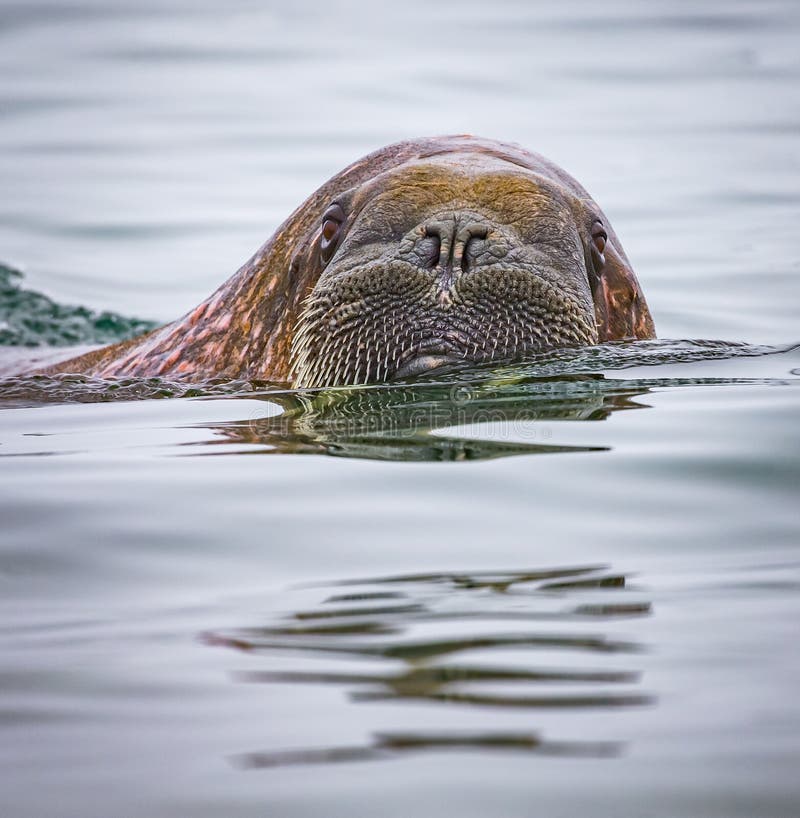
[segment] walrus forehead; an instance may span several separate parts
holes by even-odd
[[[470,156],[438,157],[408,163],[379,175],[345,197],[350,211],[350,233],[367,232],[374,236],[396,237],[445,205],[455,209],[477,209],[497,223],[514,224],[519,232],[526,234],[571,224],[576,210],[581,206],[576,197],[558,182],[535,172],[482,156],[470,161]]]

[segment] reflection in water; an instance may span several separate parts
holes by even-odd
[[[282,413],[218,426],[225,443],[259,444],[266,453],[311,453],[384,460],[428,461],[479,460],[518,454],[601,451],[606,447],[556,445],[548,441],[551,430],[533,425],[532,421],[561,420],[603,420],[615,411],[644,407],[633,399],[649,391],[635,384],[605,380],[600,374],[472,383],[424,384],[273,394],[266,399],[281,406]],[[480,425],[502,424],[505,436],[515,439],[475,440],[438,431],[449,428]]]
[[[471,366],[448,374],[446,380],[323,390],[275,391],[259,396],[273,404],[265,415],[217,426],[223,444],[235,443],[258,446],[261,453],[305,453],[395,461],[436,461],[481,460],[512,455],[605,451],[608,447],[558,445],[550,442],[551,431],[546,421],[598,421],[624,410],[649,408],[641,399],[653,389],[745,383],[744,379],[706,378],[661,378],[639,379],[610,378],[601,372],[635,366],[687,362],[726,357],[754,357],[780,352],[776,348],[723,342],[653,341],[550,351],[511,366]],[[479,439],[462,433],[465,426],[479,427],[492,433]],[[282,411],[274,413],[275,403]]]
[[[550,741],[535,733],[442,734],[396,733],[377,733],[369,744],[294,751],[269,752],[263,751],[242,754],[231,759],[235,765],[245,769],[259,769],[292,765],[384,760],[389,760],[413,753],[429,751],[501,751],[532,754],[597,758],[618,756],[622,749],[622,744],[618,742],[604,742]]]
[[[661,339],[657,340],[604,344],[590,347],[558,349],[532,356],[524,362],[503,365],[491,364],[456,367],[441,386],[465,392],[453,391],[455,401],[467,402],[476,383],[486,386],[522,385],[527,381],[556,382],[563,378],[601,378],[604,372],[640,366],[670,365],[737,358],[750,358],[786,353],[796,349],[797,345],[782,347],[718,341]],[[87,375],[65,374],[47,375],[29,373],[49,362],[34,359],[25,365],[25,347],[3,347],[0,339],[0,406],[30,406],[55,403],[88,403],[211,396],[249,397],[258,392],[272,396],[298,394],[286,390],[286,384],[216,378],[199,383],[169,381],[161,378],[99,378]],[[724,379],[660,379],[652,380],[651,386],[680,386],[695,383],[725,383]],[[330,390],[331,395],[389,391],[386,386]],[[87,351],[86,346],[71,351],[70,356]]]
[[[554,444],[550,421],[599,421],[626,410],[648,408],[647,395],[654,390],[729,385],[787,383],[773,378],[652,377],[624,378],[610,376],[625,367],[703,361],[709,358],[758,357],[786,352],[773,347],[694,341],[652,341],[552,351],[513,366],[473,366],[438,375],[438,380],[419,378],[416,382],[315,390],[293,390],[277,384],[216,379],[200,384],[177,383],[158,379],[100,379],[82,375],[28,375],[0,380],[0,408],[67,402],[100,402],[166,398],[215,398],[230,402],[232,419],[195,425],[211,431],[214,436],[183,445],[181,453],[188,456],[243,454],[316,454],[387,461],[446,461],[483,460],[517,455],[608,451],[609,446]],[[234,401],[247,400],[246,411]]]
[[[655,697],[640,690],[641,670],[612,664],[597,666],[599,657],[634,656],[646,649],[640,642],[599,633],[573,632],[567,628],[589,622],[611,622],[623,617],[635,620],[653,613],[649,601],[629,598],[624,576],[595,565],[539,571],[425,574],[346,580],[336,584],[355,587],[352,592],[338,593],[324,585],[304,589],[320,595],[317,604],[280,615],[262,626],[203,634],[206,644],[227,647],[273,663],[297,656],[304,667],[284,669],[261,668],[232,671],[234,681],[252,684],[299,684],[338,686],[347,690],[349,706],[375,702],[427,704],[438,707],[466,707],[465,724],[473,711],[615,710],[655,704]],[[455,731],[375,732],[364,744],[318,748],[272,749],[240,754],[233,762],[247,768],[396,758],[405,754],[433,750],[503,750],[508,752],[594,756],[616,755],[624,748],[621,741],[563,741],[543,737],[539,732],[491,731]],[[564,653],[571,659],[565,666],[537,666],[531,657],[539,653]],[[338,657],[362,660],[359,670],[343,669]],[[323,664],[316,670],[306,670],[309,658]],[[502,661],[486,661],[496,651],[501,653]],[[591,667],[574,662],[592,656]],[[555,622],[560,631],[546,629]],[[495,629],[505,619],[502,631]]]

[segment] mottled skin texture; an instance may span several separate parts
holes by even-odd
[[[467,136],[418,139],[391,145],[352,164],[320,188],[294,212],[252,259],[205,301],[183,318],[131,341],[97,350],[50,368],[49,372],[80,372],[105,377],[133,376],[199,380],[217,377],[260,379],[312,386],[380,381],[426,369],[439,359],[480,361],[517,358],[549,348],[655,336],[654,327],[643,294],[621,246],[604,214],[577,182],[544,158],[513,145]],[[336,203],[344,216],[332,256],[324,261],[320,251],[323,216]],[[599,222],[607,237],[602,255],[592,250],[593,232]]]

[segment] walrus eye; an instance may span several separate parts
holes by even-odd
[[[607,234],[601,222],[597,221],[592,225],[592,254],[595,261],[600,267],[605,263],[604,252],[608,238]]]
[[[602,255],[604,251],[608,237],[603,225],[599,222],[595,222],[592,229],[592,239],[593,245],[597,252]]]
[[[320,252],[323,263],[327,263],[332,257],[338,244],[342,225],[345,219],[345,215],[343,210],[340,205],[335,204],[330,206],[323,216],[320,247]]]

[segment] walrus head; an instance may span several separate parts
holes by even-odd
[[[458,361],[481,362],[516,359],[551,348],[587,345],[614,338],[653,336],[653,325],[634,275],[615,246],[607,219],[587,195],[551,173],[522,167],[500,153],[440,153],[403,163],[333,197],[324,211],[312,251],[318,253],[321,273],[305,299],[294,333],[292,356],[295,385],[309,387],[379,382],[421,373]]]
[[[202,380],[219,377],[285,382],[301,388],[381,382],[428,371],[455,361],[482,362],[518,359],[549,348],[654,337],[653,322],[635,276],[609,221],[580,184],[551,162],[517,146],[469,136],[449,136],[411,140],[387,146],[348,166],[311,195],[238,272],[186,316],[137,338],[50,366],[49,372],[83,372],[105,377],[134,376]]]

